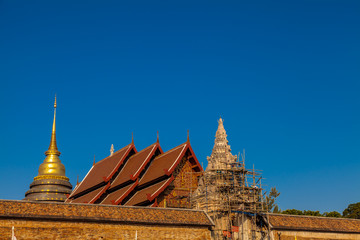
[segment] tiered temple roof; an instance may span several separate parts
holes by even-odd
[[[184,176],[186,170],[191,180],[189,184],[194,184],[191,174],[194,173],[202,172],[202,168],[195,155],[188,139],[186,142],[164,153],[160,146],[159,141],[138,152],[133,141],[125,147],[113,153],[108,157],[94,164],[85,177],[75,188],[66,201],[70,203],[83,203],[106,204],[136,206],[159,206],[160,201],[162,206],[166,207],[166,197],[177,188],[174,180],[179,176]],[[194,186],[189,186],[187,190],[189,196]],[[197,177],[196,179],[195,188],[197,185]],[[175,201],[173,198],[168,201]]]

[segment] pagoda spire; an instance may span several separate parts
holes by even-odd
[[[61,153],[58,151],[56,139],[56,111],[57,105],[56,96],[55,94],[54,109],[54,114],[52,130],[51,139],[50,144],[48,149],[45,153],[46,156],[51,155],[55,155],[60,156]]]
[[[215,143],[210,157],[207,157],[208,162],[208,166],[207,169],[225,169],[230,167],[232,163],[236,162],[236,156],[232,155],[231,152],[231,148],[229,144],[228,143],[226,131],[223,124],[223,120],[220,116],[220,118],[218,121],[218,128],[216,132],[215,139]]]
[[[50,144],[48,149],[45,153],[46,157],[42,164],[40,164],[38,171],[38,176],[35,177],[33,182],[30,186],[30,190],[25,193],[25,200],[45,201],[49,201],[64,202],[67,194],[71,193],[72,186],[69,181],[69,180],[65,175],[65,166],[61,162],[59,157],[61,153],[58,151],[56,139],[56,109],[57,107],[56,96],[55,94],[54,109],[54,116],[51,137]]]

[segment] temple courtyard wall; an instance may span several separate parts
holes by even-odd
[[[268,214],[267,216],[270,222],[272,239],[279,240],[295,240],[295,236],[297,240],[360,240],[360,219],[338,218],[334,218],[310,216],[303,216],[280,214]]]
[[[296,240],[360,240],[360,234],[352,233],[343,233],[325,232],[303,231],[294,231],[274,230],[276,231],[272,231],[272,233],[274,237],[273,239],[280,240],[294,240],[296,235]]]
[[[29,239],[137,239],[204,239],[211,239],[211,228],[213,224],[207,214],[202,211],[175,209],[131,207],[104,205],[76,204],[33,202],[20,201],[0,200],[0,239],[11,239],[11,230],[14,225],[15,235],[18,240]]]

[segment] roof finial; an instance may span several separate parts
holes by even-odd
[[[132,131],[132,139],[131,143],[134,144],[134,135]]]
[[[114,147],[112,143],[110,151],[110,156],[112,156],[114,152]]]
[[[159,131],[157,131],[157,143],[159,143]]]
[[[223,124],[223,118],[222,120],[221,115],[218,121],[219,124]]]
[[[190,142],[189,137],[189,130],[187,130],[187,142]]]
[[[56,140],[56,110],[57,106],[56,95],[55,93],[54,110],[54,116],[52,130],[51,140],[50,145],[48,149],[45,153],[47,155],[54,154],[58,156],[60,155],[60,152],[58,150]]]
[[[76,185],[80,184],[79,183],[79,175],[77,175],[77,181]]]
[[[95,165],[95,155],[94,153],[94,158],[93,165]]]

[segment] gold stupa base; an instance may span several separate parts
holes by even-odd
[[[40,175],[36,177],[35,176],[34,181],[38,180],[51,179],[55,179],[59,180],[70,181],[68,180],[70,179],[65,176],[48,175],[47,175]]]

